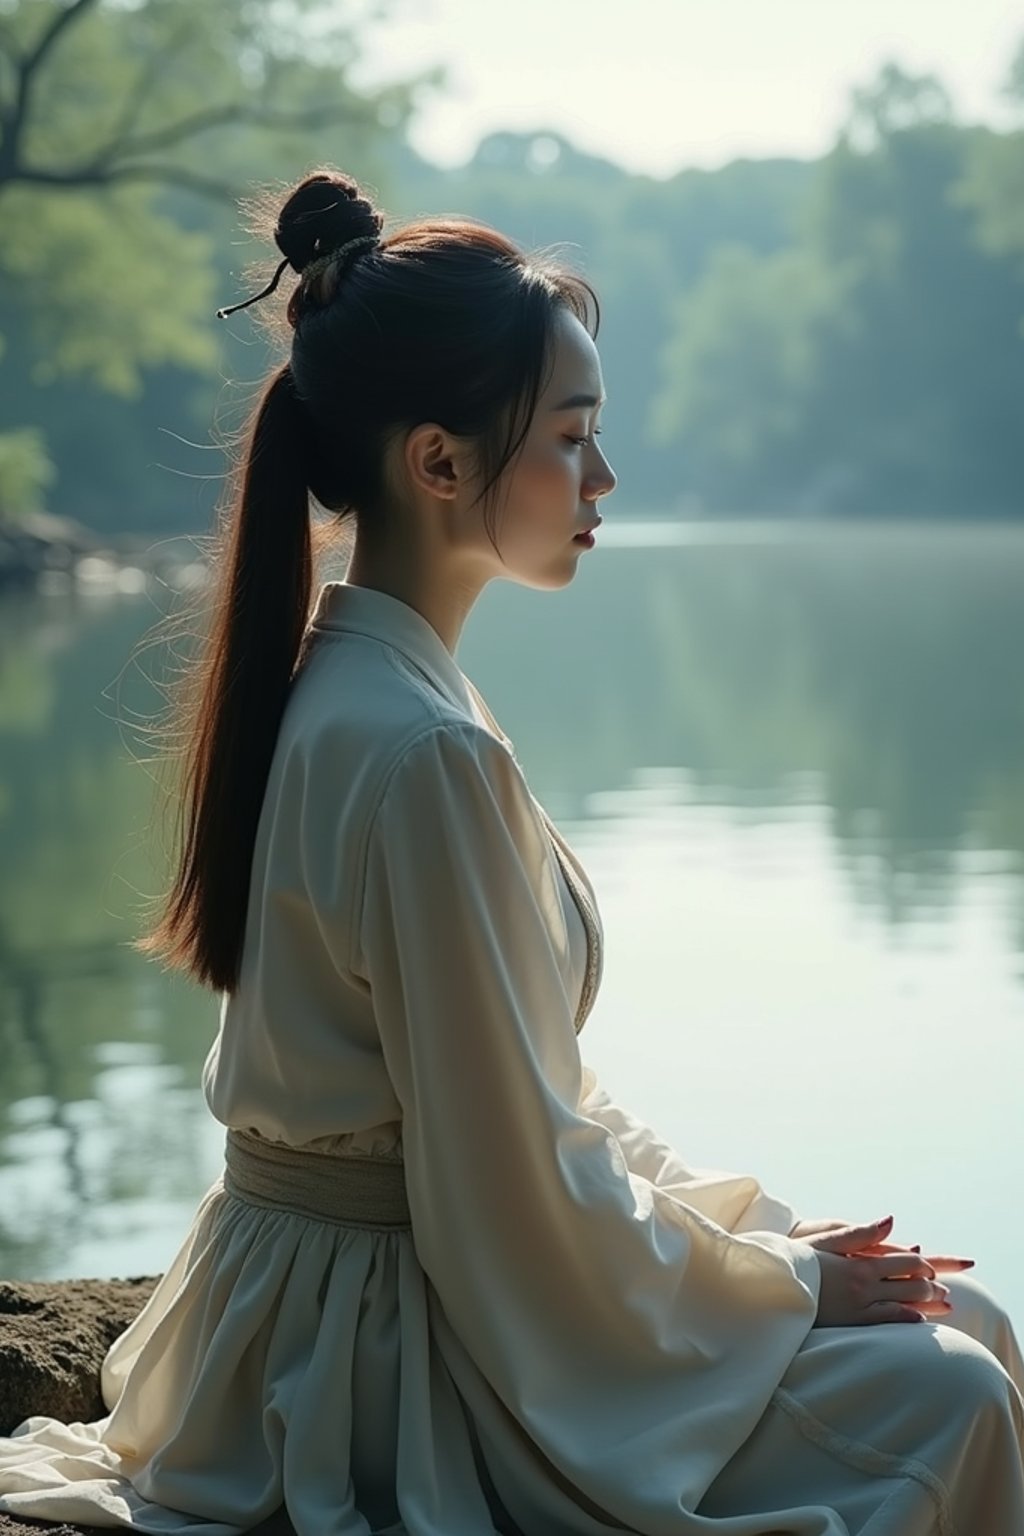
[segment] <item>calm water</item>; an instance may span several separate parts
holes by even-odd
[[[1024,1166],[1024,687],[1024,529],[816,529],[605,529],[568,590],[548,594],[492,583],[468,621],[458,657],[512,738],[533,790],[581,853],[596,884],[608,940],[604,984],[581,1045],[606,1086],[694,1163],[754,1172],[806,1214],[862,1219],[896,1212],[896,1240],[975,1256],[978,1273],[1024,1321],[1013,1169]],[[166,1267],[221,1162],[223,1134],[198,1095],[199,1070],[216,1027],[217,999],[128,952],[143,900],[164,882],[147,751],[130,722],[158,709],[153,652],[128,666],[131,648],[158,618],[166,598],[77,595],[4,600],[0,616],[0,1277],[154,1274]]]

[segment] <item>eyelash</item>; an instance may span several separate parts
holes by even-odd
[[[570,436],[566,439],[578,446],[583,446],[589,441],[589,437],[574,437]],[[595,428],[593,435],[594,437],[601,435],[603,428]]]

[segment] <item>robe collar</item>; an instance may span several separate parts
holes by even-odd
[[[473,717],[482,718],[516,758],[514,745],[500,727],[476,688],[466,677],[432,625],[420,612],[396,597],[376,589],[356,586],[343,581],[330,581],[321,586],[310,622],[310,630],[362,633],[397,649],[439,692]],[[587,966],[575,1017],[576,1033],[582,1029],[596,998],[603,967],[603,930],[595,902],[572,861],[572,851],[539,802],[530,795],[552,841],[552,847],[582,919],[587,941]]]
[[[329,581],[321,587],[310,622],[314,629],[360,633],[396,648],[450,701],[472,715],[471,686],[437,631],[420,612],[402,600],[378,589],[352,585],[344,581]]]

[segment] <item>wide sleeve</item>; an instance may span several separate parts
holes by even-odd
[[[363,901],[353,967],[368,983],[387,1069],[401,1106],[406,1181],[416,1253],[450,1326],[500,1399],[551,1463],[589,1498],[629,1527],[689,1531],[688,1513],[754,1426],[815,1319],[820,1272],[814,1248],[771,1232],[737,1235],[627,1165],[615,1133],[583,1109],[582,1064],[575,1035],[553,851],[517,761],[484,727],[461,721],[431,724],[404,751],[382,785],[366,838]]]
[[[755,1176],[685,1164],[677,1151],[639,1118],[610,1098],[589,1066],[584,1066],[581,1112],[607,1128],[615,1136],[629,1171],[645,1178],[667,1194],[692,1206],[734,1234],[764,1231],[788,1234],[798,1219],[792,1205],[766,1191]]]

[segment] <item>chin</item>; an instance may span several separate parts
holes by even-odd
[[[570,539],[562,548],[549,556],[544,564],[534,561],[517,564],[510,558],[495,574],[500,578],[534,590],[561,590],[575,579],[581,554],[585,552],[585,546],[574,545]]]
[[[553,565],[542,571],[520,572],[507,572],[507,579],[534,590],[561,590],[572,582],[576,574],[577,560],[572,558],[557,565]]]

